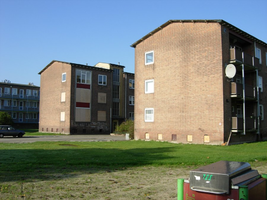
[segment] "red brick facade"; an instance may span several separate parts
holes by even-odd
[[[230,34],[232,38],[234,34],[231,27],[215,21],[169,21],[132,45],[135,49],[135,79],[136,83],[135,92],[135,139],[157,140],[170,141],[181,143],[196,143],[221,144],[227,141],[231,130],[233,106],[231,94],[231,81],[225,77],[225,67],[230,61]],[[252,133],[248,133],[244,136],[237,132],[231,136],[231,141],[255,141],[258,137],[255,131]],[[151,122],[145,122],[145,108],[154,108],[154,120]],[[154,93],[145,93],[145,80],[154,80]],[[145,65],[145,53],[151,51],[154,53],[154,60],[153,64]],[[267,45],[261,41],[262,65],[266,72],[265,54]],[[260,126],[262,136],[266,137],[267,128],[265,119]],[[250,48],[243,48],[247,51],[252,48],[252,56],[254,46],[250,45]],[[261,70],[260,74],[266,79],[266,73]],[[254,39],[250,38],[252,44]],[[239,38],[244,38],[240,34]],[[265,111],[267,106],[265,102]]]
[[[68,134],[108,134],[112,132],[113,128],[113,121],[119,124],[121,122],[129,118],[127,112],[131,112],[126,105],[124,106],[125,99],[128,98],[125,91],[128,87],[128,83],[124,83],[123,66],[111,64],[103,64],[104,67],[100,66],[98,67],[58,61],[52,61],[39,73],[41,76],[40,114],[39,131],[42,132],[52,132]],[[117,83],[121,86],[120,89],[119,99],[116,99],[120,107],[118,110],[119,115],[114,116],[112,112],[113,107],[113,87],[114,85],[113,76],[114,67],[119,70]],[[134,75],[127,72],[128,76],[134,77]]]

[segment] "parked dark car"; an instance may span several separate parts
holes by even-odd
[[[15,129],[15,128],[9,125],[0,125],[0,138],[3,138],[4,136],[23,137],[23,136],[25,133],[24,131]]]

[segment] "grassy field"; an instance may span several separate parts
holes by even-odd
[[[253,168],[259,168],[262,172],[267,173],[267,142],[263,142],[229,146],[219,146],[184,144],[174,144],[165,142],[123,141],[118,142],[42,142],[15,144],[5,143],[0,143],[0,199],[15,199],[19,198],[36,199],[152,199],[175,199],[176,196],[175,185],[177,177],[187,177],[190,169],[192,169],[222,160],[249,162]]]

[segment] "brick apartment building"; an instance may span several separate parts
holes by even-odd
[[[135,91],[136,95],[135,112],[135,139],[171,141],[181,143],[220,144],[227,142],[238,143],[267,139],[267,87],[267,44],[223,20],[170,20],[131,45],[135,48],[135,78],[136,84]],[[235,76],[231,77],[226,72],[230,65],[232,67],[231,72]]]
[[[38,128],[39,116],[39,99],[40,87],[36,86],[32,84],[22,84],[12,83],[9,81],[0,82],[0,111],[6,112],[10,114],[13,120],[14,126],[22,128]]]
[[[99,63],[95,66],[91,66],[65,62],[54,60],[45,67],[39,74],[41,75],[40,96],[40,111],[39,132],[52,132],[68,134],[100,134],[111,133],[116,126],[126,119],[133,118],[134,104],[128,105],[129,103],[125,98],[132,98],[134,91],[134,87],[131,87],[134,82],[134,74],[123,72],[125,66],[103,63]]]

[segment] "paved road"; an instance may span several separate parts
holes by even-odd
[[[64,136],[61,135],[57,136],[23,136],[22,138],[18,138],[8,137],[0,138],[0,143],[32,143],[38,141],[70,141],[72,142],[77,141],[81,141],[85,142],[85,141],[89,142],[98,141],[123,141],[125,140],[125,136],[121,136],[103,135],[62,135]]]

